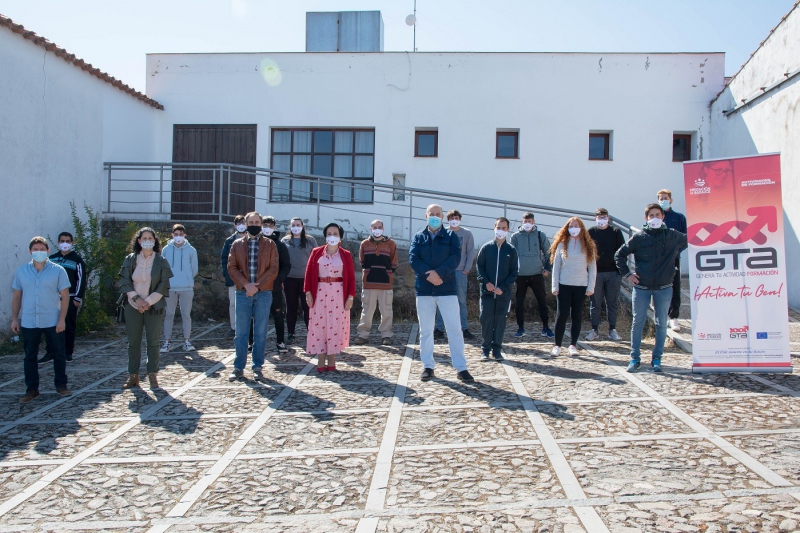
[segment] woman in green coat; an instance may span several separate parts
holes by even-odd
[[[122,389],[128,389],[139,386],[139,373],[141,361],[141,348],[143,332],[147,333],[147,371],[150,388],[158,388],[157,376],[159,359],[159,346],[164,310],[166,303],[165,297],[169,295],[169,280],[173,275],[168,261],[160,255],[161,247],[155,231],[149,227],[139,229],[129,245],[131,252],[124,260],[120,272],[120,290],[125,301],[124,310],[128,341],[128,365],[129,377]]]

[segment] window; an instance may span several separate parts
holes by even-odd
[[[272,129],[271,168],[278,171],[326,176],[351,180],[352,184],[324,180],[318,183],[314,178],[306,181],[301,179],[275,176],[271,179],[271,201],[284,202],[336,202],[372,202],[372,184],[374,180],[374,129]]]
[[[589,160],[610,160],[610,143],[611,133],[589,133]]]
[[[519,134],[518,131],[497,131],[496,138],[496,158],[518,158],[518,138]]]
[[[419,130],[415,132],[415,157],[438,157],[438,131],[432,130]]]
[[[687,134],[673,134],[673,154],[672,158],[673,162],[681,162],[691,160],[692,135]]]

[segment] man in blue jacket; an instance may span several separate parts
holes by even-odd
[[[687,220],[684,214],[678,212],[671,208],[673,202],[671,190],[663,189],[657,192],[658,202],[664,211],[664,223],[667,228],[673,229],[684,234],[688,234],[687,225]],[[672,297],[669,310],[669,327],[674,331],[680,331],[680,327],[678,322],[681,306],[681,286],[680,253],[675,262],[676,271],[673,278],[672,291]]]
[[[246,236],[246,227],[244,215],[236,215],[234,222],[235,232],[227,238],[221,251],[220,257],[222,274],[225,280],[225,285],[228,290],[230,330],[229,337],[233,338],[235,335],[235,314],[236,289],[232,280],[229,275],[227,266],[229,253],[232,245],[235,240]]]
[[[666,335],[668,310],[672,296],[672,282],[675,270],[675,261],[681,251],[687,247],[687,235],[664,225],[664,210],[658,203],[651,203],[645,209],[645,224],[642,231],[633,235],[615,254],[615,261],[620,274],[634,285],[632,295],[633,321],[631,331],[631,360],[627,368],[627,372],[636,372],[640,367],[640,348],[643,329],[651,299],[654,307],[656,332],[652,358],[652,368],[654,372],[662,372],[661,361]],[[627,260],[632,253],[635,259],[635,272],[631,272]]]
[[[461,248],[460,239],[450,230],[442,227],[443,213],[442,207],[434,203],[426,208],[427,226],[413,237],[409,252],[409,263],[415,274],[416,307],[420,326],[420,357],[424,368],[420,381],[429,381],[434,377],[433,336],[437,306],[444,320],[453,367],[458,371],[458,379],[464,382],[474,382],[473,377],[469,374],[464,353],[464,344],[455,277],[455,271],[461,259]]]
[[[477,257],[477,275],[480,286],[480,320],[482,327],[482,361],[489,361],[490,349],[494,358],[499,361],[503,359],[502,352],[502,343],[511,302],[511,289],[518,276],[519,268],[519,260],[517,251],[506,239],[510,224],[507,218],[501,217],[494,222],[495,238],[482,246]]]

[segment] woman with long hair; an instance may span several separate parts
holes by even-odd
[[[128,389],[139,386],[139,374],[141,362],[141,347],[143,332],[147,333],[147,372],[150,388],[158,388],[157,374],[159,366],[159,343],[166,304],[166,299],[169,295],[170,285],[169,278],[174,277],[168,261],[161,256],[161,245],[155,230],[149,227],[142,227],[134,236],[129,246],[130,253],[124,260],[119,274],[121,297],[125,299],[124,312],[128,342],[128,367],[129,377],[122,389]]]
[[[571,317],[571,342],[569,348],[570,355],[574,356],[578,355],[577,344],[579,339],[585,297],[593,294],[597,270],[596,264],[597,250],[595,242],[589,235],[581,219],[573,216],[555,235],[550,251],[550,259],[552,266],[552,292],[557,298],[557,316],[555,328],[555,342],[550,355],[554,357],[560,355],[562,342],[566,327],[567,320]]]
[[[343,349],[349,346],[350,326],[350,312],[356,292],[355,272],[352,254],[340,246],[344,233],[343,228],[335,223],[329,223],[324,230],[326,244],[314,249],[310,256],[306,270],[304,290],[307,303],[312,310],[308,330],[306,354],[318,356],[317,369],[319,373],[336,370],[335,357]]]
[[[312,250],[318,246],[314,237],[306,234],[303,221],[298,216],[290,220],[290,230],[281,240],[288,248],[291,267],[289,274],[283,283],[284,291],[286,298],[286,318],[288,333],[287,344],[295,344],[295,331],[299,307],[302,307],[304,323],[308,329],[309,317],[309,309],[303,291],[304,281],[307,263]]]

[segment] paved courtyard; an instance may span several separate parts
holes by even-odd
[[[42,395],[26,406],[17,402],[24,389],[20,357],[0,358],[0,531],[162,531],[477,532],[510,531],[539,532],[701,532],[794,531],[800,527],[800,378],[795,375],[693,375],[688,353],[667,353],[664,374],[624,372],[627,350],[624,343],[585,343],[579,357],[547,358],[550,345],[535,334],[514,340],[508,327],[506,362],[480,363],[478,345],[468,344],[467,355],[476,384],[460,384],[446,358],[446,345],[437,345],[436,380],[421,383],[417,325],[396,324],[394,346],[352,346],[340,357],[338,374],[318,376],[312,360],[299,347],[282,356],[268,352],[264,381],[227,382],[234,351],[222,325],[204,324],[193,333],[197,353],[175,352],[162,356],[161,389],[121,391],[127,360],[123,341],[82,341],[68,370],[73,397],[62,398],[53,391],[51,366],[42,365]]]

